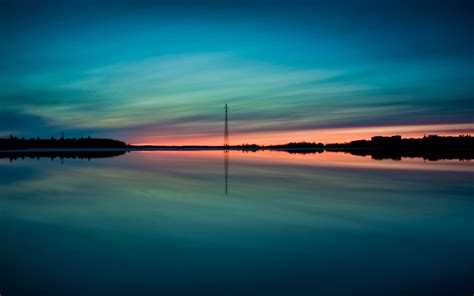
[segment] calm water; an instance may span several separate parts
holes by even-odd
[[[133,152],[116,158],[80,160],[25,159],[10,163],[7,159],[0,159],[0,292],[2,296],[25,295],[373,295],[472,295],[474,291],[474,169],[472,162],[448,161],[428,162],[418,159],[380,161],[339,153],[296,155],[283,152],[231,152],[224,156],[222,151],[195,152]]]

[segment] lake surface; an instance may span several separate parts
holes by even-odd
[[[0,292],[2,296],[25,295],[472,295],[474,291],[474,167],[471,161],[425,161],[421,159],[380,160],[332,152],[300,154],[272,151],[247,152],[233,151],[160,151],[156,152],[133,152],[117,157],[87,160],[71,159],[36,159],[0,160]]]

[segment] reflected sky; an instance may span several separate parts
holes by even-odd
[[[349,293],[371,295],[469,294],[474,264],[473,172],[471,163],[455,161],[426,162],[415,159],[397,161],[377,160],[340,153],[297,155],[280,152],[229,152],[227,195],[225,191],[225,157],[222,151],[169,152],[135,152],[108,159],[52,161],[48,159],[27,159],[14,162],[0,161],[1,176],[9,176],[0,182],[0,228],[3,238],[1,249],[0,285],[4,293],[13,295],[32,294],[102,295],[107,294],[191,294],[198,290],[206,294],[311,295],[318,294],[345,295]]]

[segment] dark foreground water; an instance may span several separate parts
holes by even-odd
[[[11,163],[8,159],[0,159],[0,294],[4,296],[25,295],[423,295],[473,295],[474,289],[474,168],[471,162],[449,161],[425,162],[421,159],[393,160],[377,160],[340,153],[328,153],[299,155],[282,152],[230,152],[224,155],[222,151],[176,152],[135,152],[112,158],[84,160],[19,159]]]

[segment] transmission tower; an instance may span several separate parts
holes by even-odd
[[[225,106],[225,118],[224,139],[224,157],[225,177],[225,193],[227,196],[228,192],[228,179],[229,159],[229,149],[228,151],[229,144],[229,140],[228,119],[228,107],[226,103]]]
[[[225,121],[224,138],[224,146],[226,149],[229,145],[229,138],[228,121],[228,107],[226,103],[225,105]]]

